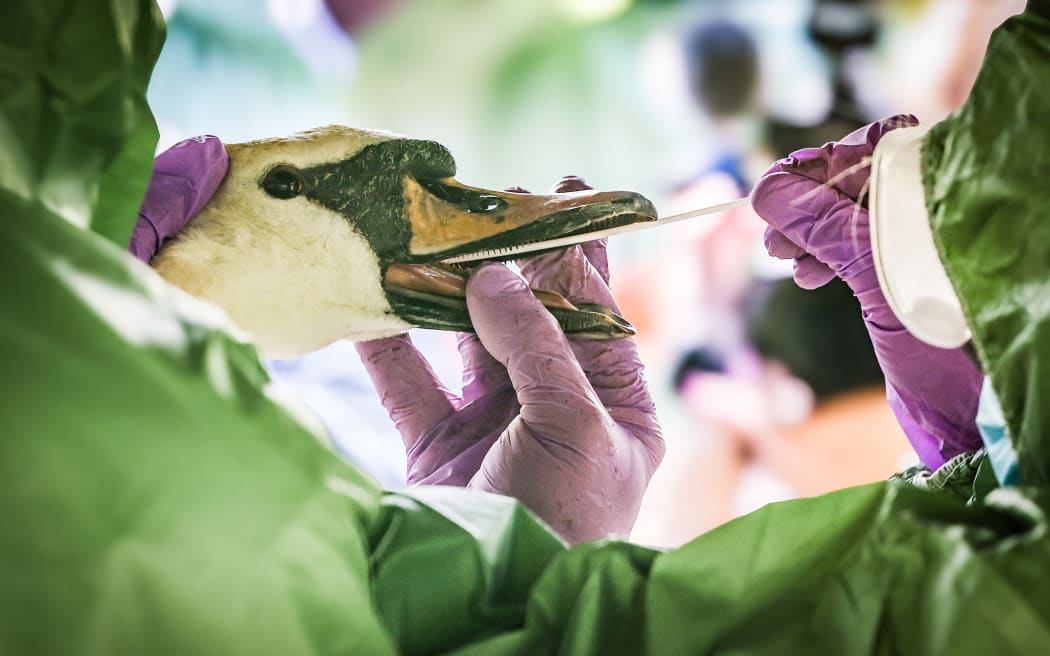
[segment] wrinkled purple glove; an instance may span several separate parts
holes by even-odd
[[[147,264],[164,242],[176,234],[201,211],[214,194],[228,170],[228,156],[222,143],[218,138],[210,135],[191,138],[178,143],[162,153],[155,159],[153,171],[128,247],[129,253]]]
[[[879,361],[886,378],[889,403],[923,463],[933,470],[955,455],[979,448],[982,444],[975,422],[983,374],[961,349],[947,350],[929,346],[909,334],[890,309],[878,284],[871,251],[868,210],[857,201],[865,191],[870,172],[870,158],[879,139],[891,129],[918,124],[913,116],[899,115],[863,127],[838,142],[798,151],[774,164],[757,183],[751,195],[755,211],[770,224],[765,235],[766,248],[773,257],[795,259],[794,279],[802,288],[818,288],[837,275],[849,285],[858,300]]]
[[[403,437],[408,457],[409,483],[463,486],[516,497],[570,542],[629,535],[650,477],[663,456],[663,442],[636,348],[631,340],[569,341],[548,311],[537,301],[522,279],[502,264],[489,263],[477,268],[467,284],[467,303],[477,334],[459,334],[458,342],[463,364],[463,393],[457,398],[444,388],[406,335],[357,344],[357,348],[390,414]],[[597,303],[619,311],[607,285],[608,269],[604,243],[593,242],[519,262],[522,273],[533,287],[557,291],[573,302]],[[564,178],[553,191],[562,192],[589,189],[579,178]]]

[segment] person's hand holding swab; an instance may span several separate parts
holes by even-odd
[[[859,129],[838,142],[798,151],[772,165],[752,190],[752,207],[769,224],[765,237],[766,248],[773,257],[795,260],[794,278],[801,287],[811,289],[822,286],[837,276],[846,282],[860,302],[862,313],[885,377],[890,404],[924,464],[934,470],[952,456],[979,448],[981,441],[975,421],[983,373],[961,349],[940,349],[926,344],[909,334],[890,309],[880,288],[872,255],[865,195],[870,172],[870,163],[876,144],[887,131],[918,123],[912,115],[898,115]]]

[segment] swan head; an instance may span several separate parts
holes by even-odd
[[[464,185],[455,180],[456,165],[449,151],[438,143],[332,125],[281,138],[226,145],[230,164],[225,178],[203,210],[157,252],[150,263],[167,281],[226,310],[235,323],[250,332],[264,357],[288,357],[313,351],[340,339],[365,340],[400,333],[413,327],[470,330],[464,294],[469,267],[442,264],[443,259],[539,240],[657,218],[652,203],[632,192],[580,192],[547,196],[487,190]],[[630,326],[610,312],[580,329],[584,336],[613,336],[630,331]],[[556,295],[540,296],[564,325],[580,325],[579,316],[595,312],[576,308]]]

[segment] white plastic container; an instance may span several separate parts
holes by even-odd
[[[882,137],[874,152],[870,182],[870,222],[872,250],[879,282],[891,309],[909,332],[926,343],[943,348],[957,348],[972,337],[959,301],[940,261],[929,223],[921,180],[920,150],[928,125],[893,130]]]

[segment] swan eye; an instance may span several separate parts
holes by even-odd
[[[289,199],[297,196],[303,191],[303,184],[298,170],[288,165],[278,165],[271,169],[262,180],[261,186],[266,193],[275,198],[282,199]]]

